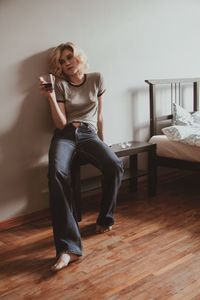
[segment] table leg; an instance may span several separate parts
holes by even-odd
[[[155,196],[156,194],[157,176],[157,170],[156,153],[156,144],[152,144],[152,145],[148,152],[148,186],[149,196]]]
[[[131,176],[129,182],[130,191],[132,192],[136,192],[137,191],[138,183],[137,173],[138,169],[138,165],[137,154],[133,154],[135,155],[131,155],[129,159],[130,174]]]

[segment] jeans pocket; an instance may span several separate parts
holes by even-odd
[[[88,124],[88,129],[90,129],[90,131],[96,134],[97,132],[96,128],[94,128],[96,127],[90,124]]]

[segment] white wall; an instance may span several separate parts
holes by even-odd
[[[4,220],[45,208],[48,204],[46,169],[42,161],[47,152],[51,134],[53,129],[49,114],[48,103],[39,95],[38,86],[38,76],[46,71],[46,62],[48,50],[61,42],[73,41],[83,48],[88,55],[91,71],[101,71],[104,75],[107,88],[105,103],[105,119],[106,141],[112,143],[133,139],[143,140],[148,138],[149,113],[148,104],[148,88],[144,82],[144,79],[182,77],[200,77],[200,41],[199,37],[200,19],[200,1],[196,0],[103,0],[99,1],[95,0],[0,0],[0,7],[1,64],[0,73],[0,99],[1,103],[0,118],[0,192],[0,219]]]

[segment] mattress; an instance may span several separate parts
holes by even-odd
[[[160,156],[164,157],[173,158],[181,160],[197,162],[200,162],[200,147],[194,146],[189,145],[174,141],[170,141],[165,135],[158,135],[151,137],[152,138],[148,141],[153,144],[157,144],[157,155]]]

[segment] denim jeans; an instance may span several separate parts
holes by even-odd
[[[102,196],[100,210],[97,220],[97,224],[104,226],[110,226],[114,224],[114,219],[113,215],[116,204],[116,200],[123,173],[123,169],[122,162],[110,148],[110,147],[100,140],[92,126],[84,123],[79,128],[75,128],[72,124],[68,124],[63,130],[56,129],[50,145],[49,156],[49,171],[48,175],[49,183],[50,205],[51,210],[54,239],[57,256],[62,252],[73,253],[81,257],[82,253],[82,247],[80,231],[74,207],[71,170],[73,159],[76,154],[96,167],[102,172]]]

